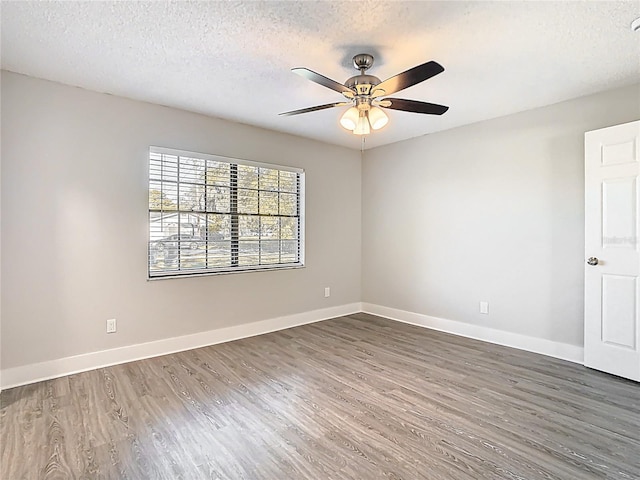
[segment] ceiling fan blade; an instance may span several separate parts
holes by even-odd
[[[343,106],[352,105],[352,102],[337,102],[339,103],[334,103],[315,106],[297,110],[281,113],[278,115],[285,116],[289,116],[301,114],[316,111],[330,108]]]
[[[303,67],[293,68],[291,71],[297,74],[314,82],[341,93],[354,93],[352,90],[344,85],[322,75]]]
[[[441,105],[418,101],[405,99],[389,98],[385,98],[385,101],[391,101],[390,105],[383,107],[386,108],[410,112],[425,114],[442,115],[450,108],[447,106]]]
[[[424,81],[444,71],[444,69],[441,65],[434,61],[429,61],[429,62],[419,65],[399,74],[384,81],[375,87],[375,90],[383,90],[385,95],[389,95]]]

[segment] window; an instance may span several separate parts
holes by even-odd
[[[211,155],[178,151],[151,146],[149,158],[149,225],[148,270],[150,278],[297,267],[304,265],[304,170]]]

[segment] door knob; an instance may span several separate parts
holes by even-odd
[[[598,265],[599,261],[599,259],[595,257],[589,257],[587,260],[587,264],[591,266],[593,266]]]

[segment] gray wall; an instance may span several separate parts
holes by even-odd
[[[173,109],[2,72],[2,369],[149,341],[173,337],[360,301],[360,283],[361,157],[359,152]],[[306,268],[300,269],[154,281],[146,281],[148,178],[148,146],[155,145],[305,168],[306,172]],[[114,317],[119,321],[117,334],[105,334],[105,320]],[[331,286],[331,298],[324,299],[324,286]]]
[[[363,301],[417,313],[484,326],[575,345],[582,345],[583,329],[584,186],[584,131],[640,119],[640,87],[636,85],[410,140],[367,151],[363,162],[362,277]],[[478,305],[482,299],[490,303],[490,315],[480,315]]]
[[[359,152],[178,110],[97,93],[6,72],[2,72],[2,286],[2,369],[144,342],[168,338],[360,301],[582,346],[583,256],[583,132],[640,118],[640,87],[632,86],[366,151],[362,162]],[[147,154],[149,144],[301,167],[307,171],[307,267],[303,269],[153,281],[146,281],[147,195]],[[118,318],[118,334],[105,334],[105,319]],[[478,301],[490,301],[490,316],[478,314]],[[331,298],[323,298],[323,287],[331,286]]]

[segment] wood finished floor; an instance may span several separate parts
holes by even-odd
[[[362,313],[267,335],[97,370],[8,390],[1,395],[0,478],[7,480],[30,479],[379,479],[640,479],[640,385],[560,360],[405,325]]]

